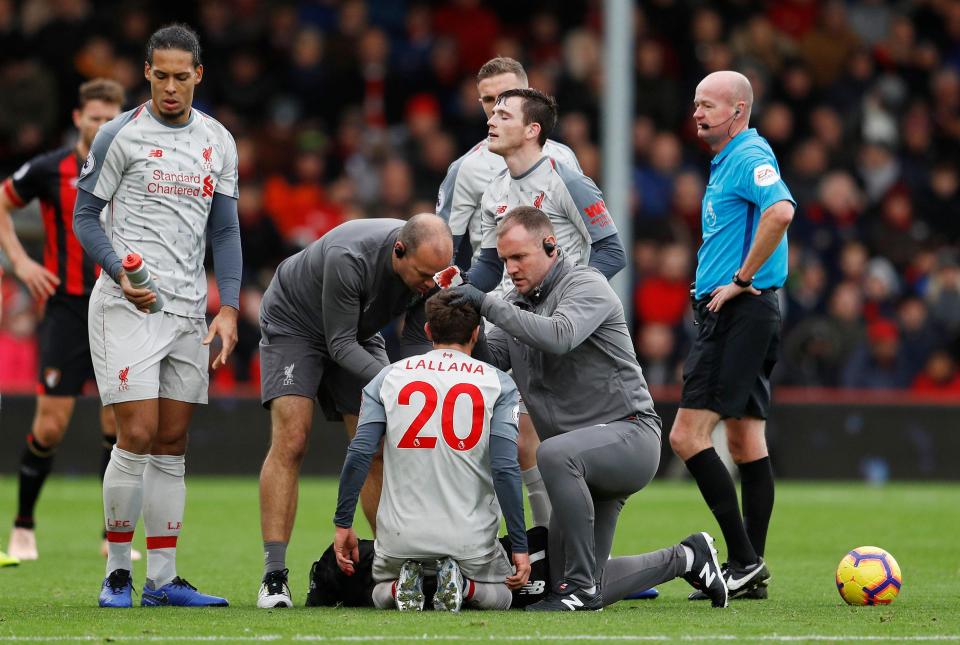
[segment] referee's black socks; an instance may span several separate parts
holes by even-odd
[[[34,509],[44,482],[52,468],[54,448],[43,445],[31,433],[27,437],[26,446],[21,456],[19,472],[19,486],[18,509],[14,524],[18,528],[34,529]]]
[[[746,531],[752,545],[757,554],[762,557],[764,553],[768,527],[774,504],[774,478],[770,458],[768,456],[755,461],[739,464],[743,510],[743,518]]]
[[[740,513],[737,494],[733,479],[715,450],[711,447],[696,454],[686,461],[687,468],[695,479],[704,499],[716,518],[727,546],[729,560],[742,565],[747,565],[756,562],[758,558],[745,529],[743,520]]]

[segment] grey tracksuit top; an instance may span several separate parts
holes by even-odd
[[[613,422],[635,415],[654,417],[660,426],[648,388],[635,354],[621,303],[603,275],[592,267],[578,266],[561,256],[550,270],[539,289],[525,296],[514,290],[506,300],[487,296],[480,313],[497,327],[488,332],[487,341],[496,366],[504,371],[511,368],[522,398],[542,438],[588,426]]]
[[[364,349],[360,344],[377,335],[379,330],[406,310],[417,296],[392,269],[393,248],[404,221],[384,218],[349,221],[335,228],[300,252],[282,261],[262,299],[260,317],[274,333],[307,339],[325,348],[330,358],[347,370],[367,382],[374,378],[385,365]]]

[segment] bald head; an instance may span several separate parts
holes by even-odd
[[[434,287],[433,275],[443,270],[452,262],[453,250],[452,235],[449,227],[443,219],[431,213],[421,213],[411,217],[401,229],[396,240],[393,266],[395,271],[409,288],[420,293],[425,293]]]
[[[719,152],[734,137],[748,127],[753,101],[753,92],[749,81],[742,73],[726,70],[712,73],[705,77],[697,86],[694,101],[695,108],[694,117],[698,128],[697,137],[715,152]]]
[[[741,73],[729,70],[725,70],[710,73],[699,84],[697,89],[698,93],[701,88],[708,90],[715,94],[720,98],[728,101],[731,106],[741,102],[745,104],[744,112],[749,115],[753,102],[753,91],[749,80]]]
[[[423,245],[429,246],[441,253],[448,251],[452,257],[452,234],[448,225],[442,218],[431,213],[420,213],[412,216],[401,229],[398,238],[408,253],[414,253]]]

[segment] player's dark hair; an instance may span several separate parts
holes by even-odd
[[[502,92],[497,98],[497,105],[510,97],[518,97],[522,98],[521,110],[523,117],[523,125],[529,125],[536,122],[540,125],[540,131],[537,143],[542,147],[555,126],[558,118],[558,107],[554,98],[535,89],[529,88],[516,88]]]
[[[496,57],[486,62],[480,69],[477,75],[477,82],[496,76],[503,74],[511,73],[515,75],[522,85],[527,85],[528,81],[528,77],[522,64],[513,58],[507,57]]]
[[[201,50],[198,37],[195,31],[185,24],[181,23],[174,23],[160,28],[151,35],[146,47],[146,63],[153,65],[153,52],[158,49],[174,49],[191,53],[193,66],[197,68],[201,63]]]
[[[497,236],[499,237],[515,226],[520,226],[541,238],[555,236],[555,231],[549,218],[542,210],[531,206],[517,206],[507,212],[498,225]]]
[[[448,225],[445,221],[430,213],[421,213],[413,216],[406,222],[399,232],[397,240],[402,244],[404,254],[412,253],[425,241],[430,240],[434,237],[438,230],[445,231],[447,237],[452,241],[452,234]]]
[[[117,82],[112,80],[101,78],[96,78],[80,85],[78,92],[78,106],[81,110],[89,101],[96,100],[102,101],[109,104],[123,106],[125,102],[125,93],[123,87]]]
[[[429,325],[433,342],[439,344],[467,344],[470,340],[472,333],[480,323],[480,314],[472,304],[462,303],[451,305],[450,301],[454,298],[454,293],[449,290],[441,290],[427,300],[425,304],[426,318]]]

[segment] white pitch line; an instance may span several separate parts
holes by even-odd
[[[524,642],[533,641],[641,641],[726,641],[747,640],[780,642],[813,641],[834,642],[849,641],[851,636],[817,634],[795,635],[770,634],[766,635],[703,634],[695,635],[608,635],[574,634],[492,635],[456,635],[426,634],[405,636],[401,635],[364,635],[342,636],[265,634],[249,636],[240,635],[154,636],[139,635],[135,636],[112,635],[108,636],[83,635],[71,636],[0,636],[0,642],[84,642],[103,641],[192,642],[268,642],[282,640],[317,642],[400,641],[418,642],[429,641],[460,641],[483,642],[506,641]],[[948,635],[857,635],[856,641],[913,641],[917,642],[960,641],[960,634]]]

